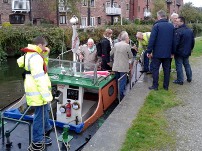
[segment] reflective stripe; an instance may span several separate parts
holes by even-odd
[[[41,95],[44,97],[45,99],[45,97],[49,97],[50,95],[50,93],[46,93]]]
[[[38,74],[37,74],[33,76],[34,79],[45,76],[45,73],[43,72]]]
[[[31,67],[30,66],[30,62],[31,58],[37,55],[40,55],[37,53],[33,53],[28,59],[28,71],[30,71]]]
[[[42,95],[45,99],[45,97],[49,97],[50,95],[50,93],[41,94],[40,92],[26,92],[26,95],[29,96],[33,96]]]
[[[41,95],[41,93],[37,92],[26,92],[27,97],[28,96],[32,96]]]

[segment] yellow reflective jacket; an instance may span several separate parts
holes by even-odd
[[[42,58],[43,54],[42,53],[42,49],[36,45],[34,45],[28,44],[28,47],[24,48],[31,51],[29,53],[29,51],[23,56],[22,56],[18,59],[17,60],[18,66],[23,68],[27,71],[30,71],[31,74],[26,74],[24,82],[24,87],[26,96],[27,104],[30,106],[40,106],[46,104],[51,101],[52,101],[53,98],[51,92],[51,83],[47,73],[45,72],[44,71],[44,59]],[[47,65],[47,61],[46,59],[46,63]]]
[[[141,54],[143,50],[146,50],[148,45],[151,32],[147,32],[143,33],[143,40],[138,40],[138,53]]]

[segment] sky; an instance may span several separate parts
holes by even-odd
[[[195,7],[202,7],[202,1],[200,0],[184,0],[184,3],[191,2],[192,2]]]

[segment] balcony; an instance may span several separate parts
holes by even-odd
[[[12,0],[12,11],[17,12],[28,12],[26,13],[30,12],[30,1],[28,0]]]
[[[68,6],[67,8],[64,4],[65,3],[59,3],[59,4],[58,8],[59,12],[63,13],[61,12],[68,12],[70,10]]]
[[[111,7],[106,7],[106,14],[109,15],[121,15],[121,8]]]

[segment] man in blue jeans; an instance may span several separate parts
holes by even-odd
[[[176,31],[176,43],[175,41],[176,46],[175,59],[176,68],[177,72],[177,79],[173,81],[173,83],[181,85],[183,85],[184,81],[184,76],[183,72],[182,65],[184,66],[187,78],[187,82],[191,82],[192,80],[192,72],[191,67],[189,63],[189,57],[191,54],[192,50],[194,47],[195,41],[193,31],[185,25],[185,18],[183,17],[178,17],[177,21],[178,27],[178,28]]]
[[[49,122],[49,104],[52,100],[53,99],[51,89],[51,83],[47,73],[47,67],[48,59],[47,57],[50,50],[46,47],[47,43],[47,42],[43,37],[39,36],[33,39],[33,44],[28,44],[27,48],[20,49],[26,54],[22,56],[17,60],[18,66],[24,68],[24,83],[26,99],[27,103],[29,106],[33,106],[35,109],[33,123],[33,127],[32,134],[33,132],[32,143],[28,148],[29,151],[34,150],[40,150],[40,151],[44,150],[44,144],[48,145],[52,143],[52,141],[50,137],[45,136],[45,133],[51,130],[52,128]]]
[[[174,34],[174,26],[170,23],[168,22],[166,12],[162,10],[161,10],[157,12],[157,17],[158,21],[156,21],[152,29],[151,34],[149,41],[148,47],[147,48],[148,52],[147,55],[150,59],[152,56],[152,68],[153,66],[152,72],[153,82],[152,86],[149,87],[150,90],[158,90],[159,82],[159,73],[160,65],[162,64],[164,75],[163,88],[166,90],[168,90],[169,86],[170,74],[170,65],[171,57],[174,53]]]
[[[147,56],[147,48],[151,32],[138,32],[137,31],[136,36],[138,43],[138,49],[137,47],[133,47],[139,54],[140,55],[144,55],[141,57],[143,57],[141,61],[143,61],[143,70],[139,71],[143,73],[146,72],[148,74],[150,74],[152,71],[152,64],[148,62],[150,62],[150,60]]]

